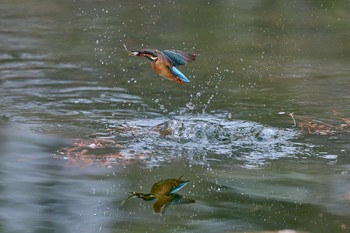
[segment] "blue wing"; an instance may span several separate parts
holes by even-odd
[[[186,64],[186,63],[194,61],[196,59],[196,55],[184,52],[177,50],[165,50],[163,51],[159,51],[159,53],[160,53],[166,57],[172,64],[173,66],[177,66]]]
[[[184,74],[179,71],[179,70],[174,66],[169,68],[172,73],[176,76],[180,78],[183,82],[187,82],[187,83],[191,81],[188,79],[187,78]]]
[[[180,190],[181,189],[189,183],[189,181],[182,183],[174,188],[170,190],[168,194],[173,194]]]

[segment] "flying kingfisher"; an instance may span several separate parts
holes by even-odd
[[[170,80],[173,80],[183,86],[185,81],[187,83],[191,81],[182,73],[175,67],[194,61],[197,55],[177,50],[165,50],[161,51],[157,50],[128,50],[125,44],[124,47],[130,56],[142,56],[150,60],[153,70],[158,74]]]
[[[168,179],[159,181],[154,184],[151,189],[150,193],[130,192],[131,194],[123,201],[121,205],[123,205],[126,200],[133,198],[140,198],[146,201],[155,201],[154,206],[153,204],[154,213],[159,214],[163,214],[166,207],[170,205],[195,203],[195,199],[183,197],[183,196],[175,193],[189,183],[189,180],[182,180],[180,176],[179,178],[175,179]]]

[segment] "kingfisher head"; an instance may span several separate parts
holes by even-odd
[[[129,51],[129,55],[132,56],[143,56],[152,61],[156,61],[158,58],[158,51],[156,50],[143,50],[139,51]]]

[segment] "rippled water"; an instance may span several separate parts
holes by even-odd
[[[349,21],[349,3],[345,1],[277,1],[140,2],[90,1],[6,1],[1,2],[0,20],[0,232],[160,232],[255,232],[289,229],[305,232],[348,232],[350,228],[350,185],[349,133],[343,130],[330,135],[314,135],[295,127],[289,113],[332,124],[343,124],[350,114]],[[148,60],[127,56],[123,44],[132,49],[149,48],[184,50],[198,54],[197,61],[180,68],[192,82],[183,87],[163,79],[152,72]],[[129,200],[124,205],[120,205],[131,191],[148,192],[155,181],[182,176],[192,181],[178,193],[196,199],[194,204],[169,206],[163,216],[153,215],[152,204],[138,199]]]

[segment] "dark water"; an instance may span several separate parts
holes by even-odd
[[[348,1],[137,1],[13,1],[5,0],[1,2],[0,19],[0,232],[257,232],[268,230],[292,229],[307,232],[350,232],[350,181],[349,134],[343,131],[330,135],[315,135],[300,131],[288,113],[310,117],[333,123],[339,115],[348,118],[350,114],[350,42],[350,5]],[[132,49],[149,48],[184,50],[198,54],[197,61],[180,68],[192,82],[183,87],[153,74],[147,59],[127,57],[123,44]],[[120,206],[130,191],[148,192],[154,182],[168,178],[175,178],[181,176],[192,181],[178,193],[196,199],[196,204],[170,206],[162,217],[152,214],[152,204],[141,200],[131,200]]]

